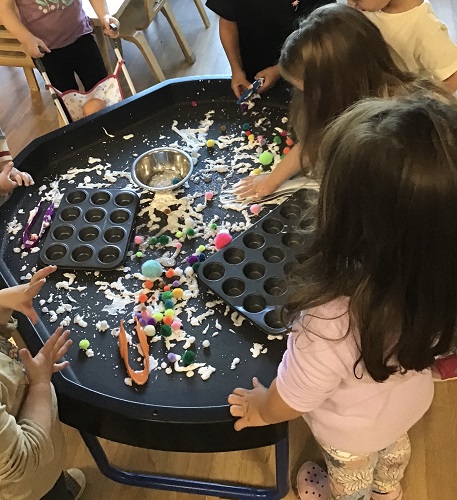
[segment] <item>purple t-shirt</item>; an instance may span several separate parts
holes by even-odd
[[[15,0],[19,11],[20,18],[25,27],[35,36],[41,39],[47,46],[50,50],[64,47],[70,45],[83,35],[92,32],[92,27],[89,19],[83,10],[81,0]]]
[[[279,395],[290,407],[300,412],[318,441],[337,449],[356,454],[366,454],[378,451],[392,444],[412,427],[430,407],[433,396],[433,382],[430,369],[420,372],[408,371],[405,375],[395,374],[382,383],[375,382],[359,363],[357,370],[358,379],[352,371],[360,353],[359,348],[360,339],[357,331],[349,331],[348,298],[344,297],[307,311],[307,315],[297,322],[288,340],[288,346],[278,370],[277,387]]]

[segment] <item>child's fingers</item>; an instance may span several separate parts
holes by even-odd
[[[33,299],[39,292],[46,281],[45,278],[43,278],[39,280],[34,282],[30,282],[30,283],[26,290],[26,296],[31,299]]]
[[[254,388],[263,387],[264,387],[259,381],[257,378],[258,377],[253,377],[252,381],[253,385]]]
[[[56,361],[62,358],[68,351],[73,342],[69,339],[69,335],[70,333],[67,329],[61,336],[56,343],[54,348],[53,351],[54,361]]]
[[[41,269],[35,273],[32,277],[30,281],[31,284],[35,282],[45,278],[52,273],[56,271],[57,267],[58,266],[45,266],[47,267]]]
[[[27,368],[30,364],[32,360],[32,357],[30,352],[27,348],[23,348],[19,350],[19,354],[22,361],[26,370],[27,370]]]
[[[232,404],[230,407],[230,414],[235,417],[243,417],[245,413],[244,407],[243,407],[239,405]]]
[[[56,363],[54,364],[52,372],[55,373],[56,373],[63,370],[64,369],[68,366],[69,366],[69,362],[67,361],[65,361],[61,363]]]
[[[20,185],[29,186],[34,185],[34,182],[32,176],[26,172],[22,172],[18,171],[14,175],[14,180]]]
[[[249,391],[249,389],[241,388],[235,388],[232,393],[229,397],[234,396],[239,396],[244,397]]]
[[[48,339],[40,350],[41,353],[46,356],[50,356],[54,350],[55,346],[63,332],[63,327],[59,326],[55,331]]]
[[[248,427],[249,427],[249,421],[243,417],[241,418],[239,418],[234,424],[234,428],[236,431],[240,431],[245,428]]]

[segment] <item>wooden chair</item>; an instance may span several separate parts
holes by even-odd
[[[194,0],[194,2],[198,10],[204,24],[205,28],[209,28],[210,26],[210,22],[204,6],[202,0]]]
[[[29,87],[33,91],[40,91],[33,69],[35,66],[33,60],[26,52],[20,41],[13,37],[3,25],[0,25],[0,66],[22,67],[24,71]]]
[[[195,56],[186,39],[167,0],[132,0],[119,18],[120,24],[120,28],[119,37],[135,44],[140,50],[147,62],[154,76],[159,82],[165,80],[165,76],[152,50],[145,37],[144,33],[160,11],[164,15],[170,25],[186,59],[190,63],[195,62]]]

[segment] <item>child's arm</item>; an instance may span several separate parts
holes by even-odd
[[[219,18],[219,31],[220,39],[230,65],[232,74],[232,80],[231,87],[238,99],[244,91],[250,87],[251,83],[246,78],[246,76],[242,66],[242,61],[239,47],[238,28],[236,22],[229,21],[221,17]]]
[[[19,285],[0,290],[0,324],[7,324],[14,309],[24,314],[34,323],[38,322],[38,317],[36,312],[33,308],[32,302],[35,296],[38,294],[46,280],[46,277],[56,270],[56,266],[47,266],[34,274],[28,284]]]
[[[35,357],[32,357],[28,349],[21,349],[20,353],[30,385],[28,392],[21,411],[18,420],[28,419],[36,423],[49,435],[51,431],[52,421],[52,401],[50,381],[52,374],[62,370],[69,364],[68,361],[57,363],[67,352],[73,341],[68,339],[70,331],[64,331],[60,326],[46,342]]]
[[[118,20],[110,15],[106,0],[89,0],[95,12],[102,23],[104,29],[104,33],[112,38],[118,37],[119,25],[120,25]],[[111,29],[110,24],[115,24],[118,28],[115,30]]]
[[[228,401],[230,405],[230,412],[232,416],[239,417],[234,426],[235,430],[239,431],[246,427],[263,426],[278,423],[295,419],[303,414],[298,412],[285,403],[279,394],[276,387],[276,378],[267,390],[254,376],[253,381],[253,389],[236,388],[228,397]]]
[[[274,170],[269,174],[255,175],[246,177],[240,180],[234,187],[234,193],[239,199],[243,199],[251,197],[260,199],[272,193],[278,189],[281,184],[296,174],[300,172],[301,166],[300,160],[302,148],[298,143],[290,151],[276,166]]]
[[[42,40],[34,36],[22,23],[17,13],[14,0],[0,0],[0,23],[4,25],[8,31],[24,45],[28,54],[33,58],[39,58],[43,56],[43,53],[40,48],[45,52],[51,52]]]

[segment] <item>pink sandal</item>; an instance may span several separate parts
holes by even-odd
[[[301,467],[297,475],[297,487],[299,498],[302,500],[318,500],[316,499],[326,500],[328,496],[328,478],[327,474],[320,466],[313,462],[307,461]]]

